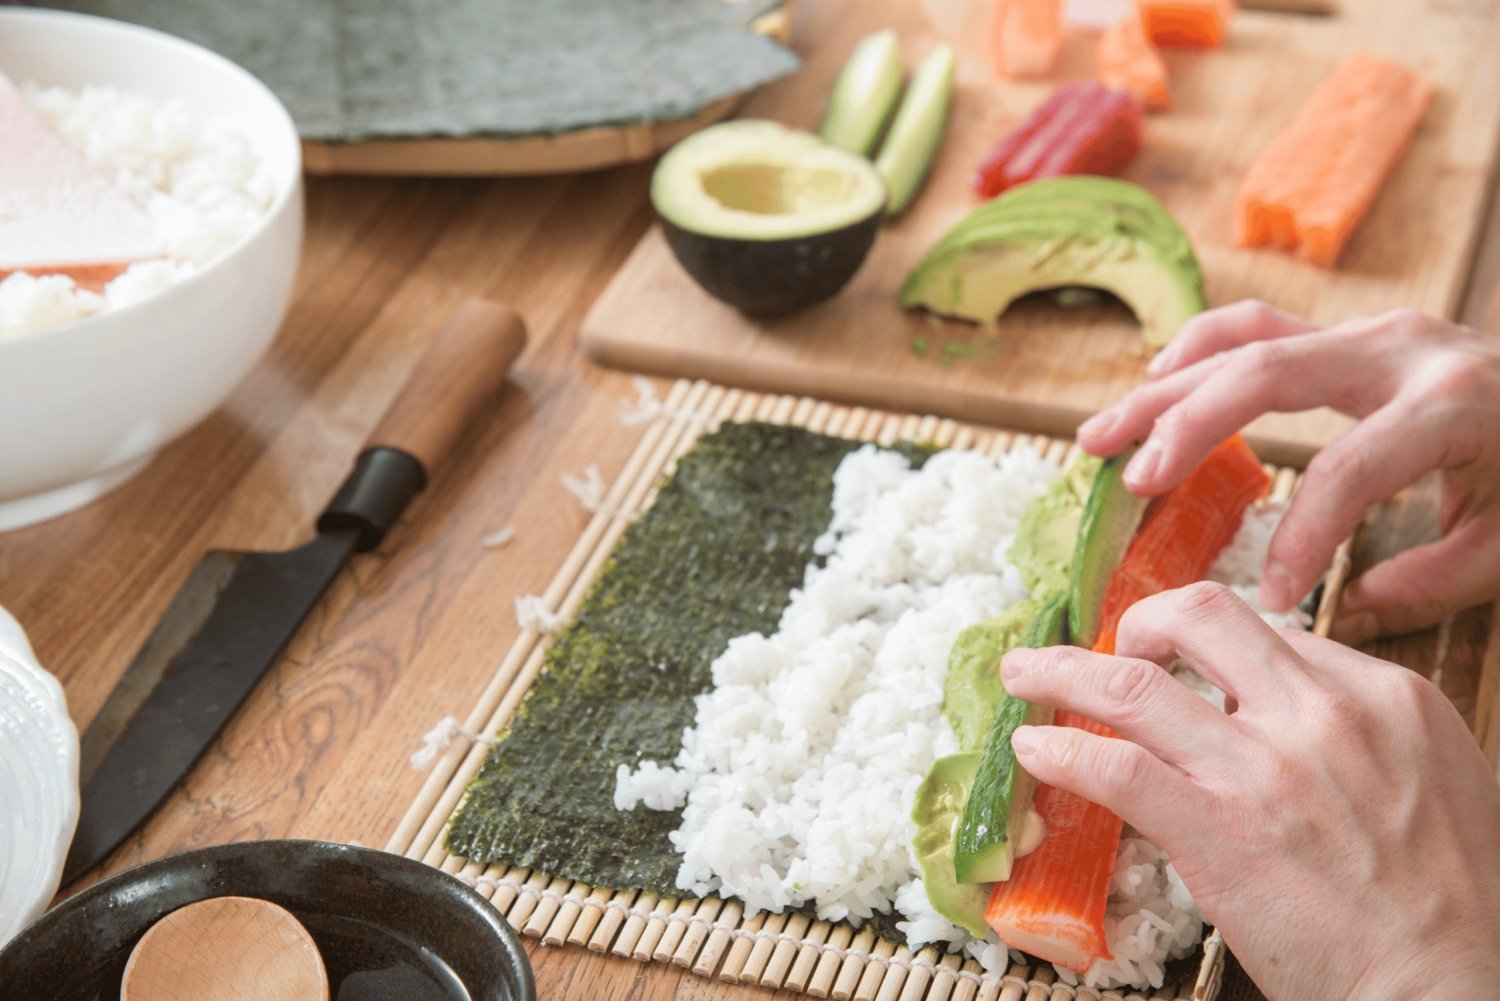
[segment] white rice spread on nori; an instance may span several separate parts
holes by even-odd
[[[720,892],[743,900],[747,914],[811,904],[821,919],[857,921],[893,907],[906,918],[897,925],[914,949],[933,941],[964,949],[990,969],[1004,970],[1008,952],[993,938],[975,941],[930,908],[911,853],[914,791],[935,759],[958,748],[940,707],[949,648],[962,628],[997,614],[1028,595],[1017,571],[1006,558],[1023,510],[1059,470],[1026,448],[992,459],[974,452],[942,451],[914,471],[901,455],[868,446],[845,457],[835,477],[832,524],[817,546],[827,563],[811,567],[773,634],[738,636],[712,666],[715,688],[698,697],[696,724],[685,732],[676,760],[619,767],[615,799],[617,808],[686,809],[671,842],[682,857],[677,886],[696,895]],[[1113,880],[1105,928],[1115,961],[1096,964],[1082,980],[1093,986],[1162,984],[1166,961],[1188,954],[1202,938],[1202,920],[1168,859],[1148,841],[1126,830]],[[1282,510],[1275,504],[1253,510],[1210,574],[1252,600],[1269,536]],[[1058,971],[1071,984],[1081,978]]]

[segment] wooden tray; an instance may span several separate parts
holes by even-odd
[[[1493,59],[1493,4],[1344,3],[1338,16],[1316,17],[1243,11],[1223,50],[1167,52],[1177,107],[1148,119],[1146,150],[1125,176],[1156,192],[1189,232],[1204,268],[1210,302],[1221,304],[1252,296],[1327,323],[1405,306],[1454,316],[1472,269],[1489,181],[1500,147],[1500,60]],[[1069,312],[1041,304],[1024,304],[1002,318],[993,356],[943,360],[943,342],[975,338],[972,324],[934,324],[895,305],[901,279],[948,227],[974,205],[969,175],[990,147],[1049,92],[1056,83],[998,84],[980,57],[963,58],[950,124],[931,177],[911,209],[883,231],[870,257],[845,291],[823,305],[776,321],[754,321],[708,297],[679,268],[656,227],[647,233],[582,324],[582,340],[593,359],[617,367],[931,413],[1054,434],[1071,434],[1079,421],[1142,381],[1144,365],[1137,328],[1121,306]],[[1252,158],[1285,126],[1312,87],[1356,47],[1395,58],[1438,84],[1438,94],[1416,137],[1336,271],[1320,269],[1274,250],[1246,250],[1230,246],[1233,193]],[[806,62],[802,72],[759,90],[743,113],[814,128],[840,65],[858,38],[877,27],[895,26],[911,66],[939,41],[918,2],[884,0],[844,4],[810,0],[799,9],[792,36]],[[1297,466],[1349,425],[1344,417],[1318,412],[1265,417],[1247,435],[1265,458]],[[1074,31],[1065,49],[1059,79],[1088,79],[1093,73],[1092,38]],[[925,357],[912,355],[918,337],[931,345]]]
[[[1213,1001],[1225,963],[1222,941],[1210,935],[1196,975],[1148,993],[1062,988],[1053,992],[1053,968],[1014,965],[1001,976],[987,975],[976,962],[926,948],[914,954],[843,923],[809,922],[805,917],[764,914],[744,920],[738,902],[713,899],[662,902],[653,894],[609,891],[519,868],[479,865],[445,852],[445,828],[485,758],[487,738],[503,729],[543,665],[546,637],[534,626],[523,631],[464,722],[463,728],[481,739],[450,748],[439,761],[385,849],[431,864],[475,884],[521,933],[554,945],[577,945],[643,961],[672,962],[702,976],[860,1001],[946,1001],[950,998],[1015,1001],[1141,999]],[[544,595],[546,606],[571,619],[632,516],[648,507],[658,484],[696,439],[723,420],[767,420],[873,441],[920,440],[995,454],[1026,444],[1061,462],[1073,448],[1072,442],[973,427],[934,417],[918,418],[785,396],[766,396],[704,383],[678,382],[587,528]],[[1325,591],[1316,626],[1325,633],[1343,578],[1336,572]],[[1298,474],[1288,469],[1273,469],[1272,497],[1286,497],[1295,489]]]

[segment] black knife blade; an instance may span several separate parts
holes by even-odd
[[[285,553],[212,552],[183,586],[83,739],[80,769],[82,804],[78,825],[62,874],[66,885],[101,861],[148,816],[195,763],[273,663],[355,549],[360,533],[351,528],[322,534],[300,548]]]
[[[463,432],[501,386],[525,342],[524,324],[508,307],[474,298],[461,303],[426,351],[371,436],[353,470],[317,521],[317,536],[298,549],[277,553],[211,551],[190,575],[83,737],[80,769],[81,815],[62,876],[66,886],[102,860],[145,820],[193,766],[276,659],[351,555],[377,546],[411,500],[455,448]]]

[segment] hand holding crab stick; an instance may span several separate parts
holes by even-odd
[[[1415,673],[1301,631],[1276,632],[1230,590],[1202,583],[1144,599],[1124,615],[1118,631],[1117,657],[1070,647],[1011,651],[1001,665],[1003,684],[1012,695],[1096,720],[1119,735],[1113,738],[1075,727],[1020,727],[1012,738],[1017,760],[1041,782],[1108,808],[1165,849],[1200,907],[1268,998],[1485,997],[1500,977],[1500,789],[1461,717],[1439,689]],[[1162,669],[1181,657],[1240,702],[1234,715],[1223,714]]]
[[[1187,474],[1217,442],[1264,412],[1296,412],[1327,404],[1361,422],[1312,459],[1300,490],[1272,540],[1262,586],[1262,603],[1275,610],[1287,609],[1309,591],[1339,544],[1358,524],[1368,506],[1390,497],[1432,470],[1442,475],[1442,538],[1375,565],[1346,587],[1334,636],[1351,643],[1433,625],[1449,615],[1500,594],[1500,347],[1465,327],[1407,310],[1323,328],[1252,301],[1206,312],[1191,320],[1152,366],[1153,380],[1081,426],[1078,439],[1087,452],[1115,455],[1138,441],[1145,441],[1124,474],[1131,491],[1149,496],[1165,491]]]

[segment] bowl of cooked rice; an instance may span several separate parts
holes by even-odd
[[[0,8],[0,227],[0,531],[38,522],[91,502],[143,469],[159,449],[217,409],[264,355],[285,316],[297,269],[304,221],[300,144],[292,119],[270,90],[244,70],[208,50],[161,32],[81,14]]]

